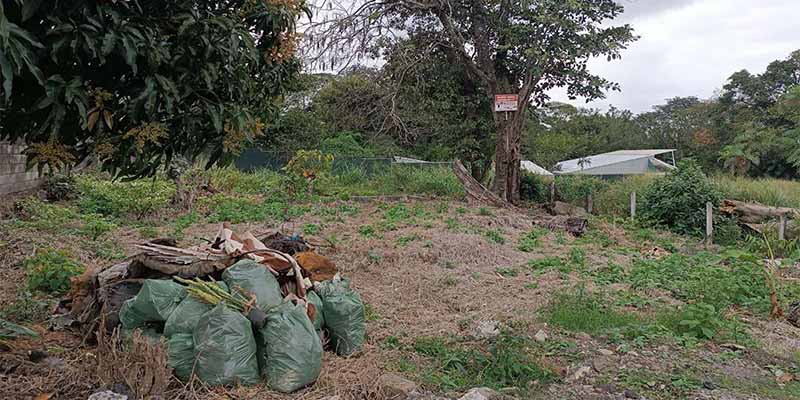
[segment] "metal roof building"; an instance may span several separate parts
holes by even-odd
[[[535,175],[549,176],[553,176],[553,174],[542,167],[529,160],[522,160],[520,165],[521,169]]]
[[[674,149],[656,149],[652,150],[623,150],[600,154],[561,162],[557,164],[553,172],[557,175],[579,175],[612,176],[639,175],[643,174],[662,173],[675,169]],[[659,160],[656,156],[670,153],[672,164]]]

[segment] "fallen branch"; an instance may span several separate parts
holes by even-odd
[[[456,160],[453,164],[453,170],[456,176],[461,182],[469,199],[482,204],[487,204],[502,208],[510,209],[519,211],[517,207],[501,198],[497,195],[489,190],[471,176],[471,175],[460,161],[461,160]]]
[[[731,216],[735,216],[743,223],[757,224],[762,223],[769,219],[779,218],[783,216],[794,219],[800,217],[800,210],[792,208],[767,206],[759,203],[751,203],[734,200],[724,199],[720,208],[721,213]]]

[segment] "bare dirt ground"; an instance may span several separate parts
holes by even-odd
[[[326,351],[321,379],[312,387],[290,396],[280,396],[262,387],[190,391],[175,384],[172,398],[289,399],[318,399],[339,394],[340,399],[387,399],[378,379],[387,372],[402,375],[422,386],[421,391],[437,392],[420,374],[398,368],[401,358],[422,368],[429,363],[423,356],[407,349],[419,338],[447,338],[469,343],[479,322],[492,321],[531,337],[541,330],[548,335],[542,353],[542,363],[558,377],[525,393],[529,398],[556,399],[692,398],[703,399],[748,399],[791,398],[798,388],[775,385],[774,369],[790,370],[798,361],[800,330],[786,323],[747,316],[755,338],[764,344],[759,348],[734,351],[709,341],[690,348],[673,343],[657,342],[633,348],[611,341],[608,337],[560,331],[542,322],[541,312],[555,296],[583,284],[590,292],[595,286],[574,273],[548,272],[536,275],[522,267],[531,260],[569,255],[577,240],[562,234],[548,233],[531,253],[518,250],[518,239],[532,229],[530,216],[497,209],[479,210],[466,204],[434,201],[413,201],[405,203],[335,203],[315,206],[304,216],[285,224],[239,224],[235,229],[261,233],[278,229],[287,232],[316,231],[306,237],[316,243],[334,242],[335,247],[319,247],[319,252],[331,258],[368,305],[368,342],[361,355],[344,360]],[[97,389],[95,348],[81,344],[81,337],[64,332],[49,332],[42,323],[34,328],[42,334],[42,339],[14,341],[8,349],[0,349],[0,398],[32,399],[41,394],[52,394],[52,399],[83,399]],[[89,267],[110,263],[87,252],[85,244],[62,238],[57,234],[21,229],[14,230],[0,230],[0,308],[11,303],[25,283],[21,260],[43,244],[68,249]],[[612,261],[625,266],[633,255],[646,253],[663,237],[645,240],[632,237],[622,226],[593,220],[593,229],[615,241],[608,247],[589,241],[582,242],[589,270]],[[123,227],[113,233],[115,240],[127,256],[134,253],[134,245],[144,240],[137,229]],[[213,235],[219,225],[204,223],[191,226],[185,233],[184,245]],[[670,392],[689,371],[701,383],[678,395]],[[408,214],[395,221],[387,221],[386,211],[401,204]],[[681,249],[691,249],[695,244],[680,238],[668,237]],[[43,351],[47,361],[32,361],[31,351]],[[4,201],[3,213],[12,214],[12,201]],[[341,205],[355,206],[359,211],[341,212]],[[625,290],[625,283],[612,286],[612,290]],[[159,233],[168,234],[168,227],[158,225]],[[652,293],[676,303],[667,294]],[[437,393],[456,397],[462,393]],[[392,346],[384,345],[389,340],[397,342]]]

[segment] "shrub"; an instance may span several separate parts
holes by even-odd
[[[705,225],[705,207],[707,202],[718,205],[722,196],[693,160],[684,160],[679,163],[677,169],[672,171],[662,178],[655,180],[646,188],[641,199],[640,214],[643,219],[652,223],[666,226],[679,233],[693,234],[701,232]]]
[[[29,290],[38,291],[42,291],[54,294],[65,294],[70,288],[70,278],[79,275],[84,272],[84,267],[71,259],[67,253],[50,249],[44,249],[34,256],[26,259],[23,264],[27,272],[27,282]]]
[[[653,175],[638,175],[624,178],[617,181],[611,181],[594,195],[594,210],[600,214],[619,216],[628,216],[630,211],[630,196],[633,191],[639,194],[643,194],[648,186],[657,178]]]
[[[322,178],[329,175],[331,171],[334,158],[329,154],[325,154],[318,150],[299,150],[283,169],[290,178],[288,182],[291,190],[297,194],[300,188],[304,188],[309,196],[313,193],[313,187],[314,183],[318,178]]]
[[[139,219],[168,205],[175,194],[175,185],[161,178],[135,180],[129,181],[114,181],[101,179],[90,175],[81,175],[76,178],[78,189],[81,195],[79,202],[79,206],[82,212],[100,214],[106,216],[125,217],[132,216]]]
[[[47,176],[43,185],[44,196],[49,201],[59,201],[73,199],[76,194],[74,179],[71,176],[57,173]]]
[[[608,183],[598,178],[588,176],[570,175],[556,177],[556,189],[559,199],[565,202],[583,204],[590,194],[594,194],[603,190],[608,186]]]
[[[264,168],[246,172],[231,167],[225,168],[213,168],[204,173],[208,176],[209,185],[213,188],[229,194],[248,195],[266,194],[279,188],[282,181],[282,177],[278,172]]]
[[[549,202],[549,185],[545,178],[540,175],[538,175],[523,171],[520,178],[520,196],[523,201],[538,203],[545,203]]]

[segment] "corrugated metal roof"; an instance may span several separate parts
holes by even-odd
[[[554,172],[557,174],[567,174],[579,171],[585,171],[591,169],[643,158],[649,158],[654,156],[673,152],[673,149],[654,149],[652,150],[622,150],[606,153],[575,159],[563,161],[557,164]]]
[[[521,169],[522,169],[536,175],[553,176],[553,174],[542,167],[528,160],[522,160],[521,163]]]

